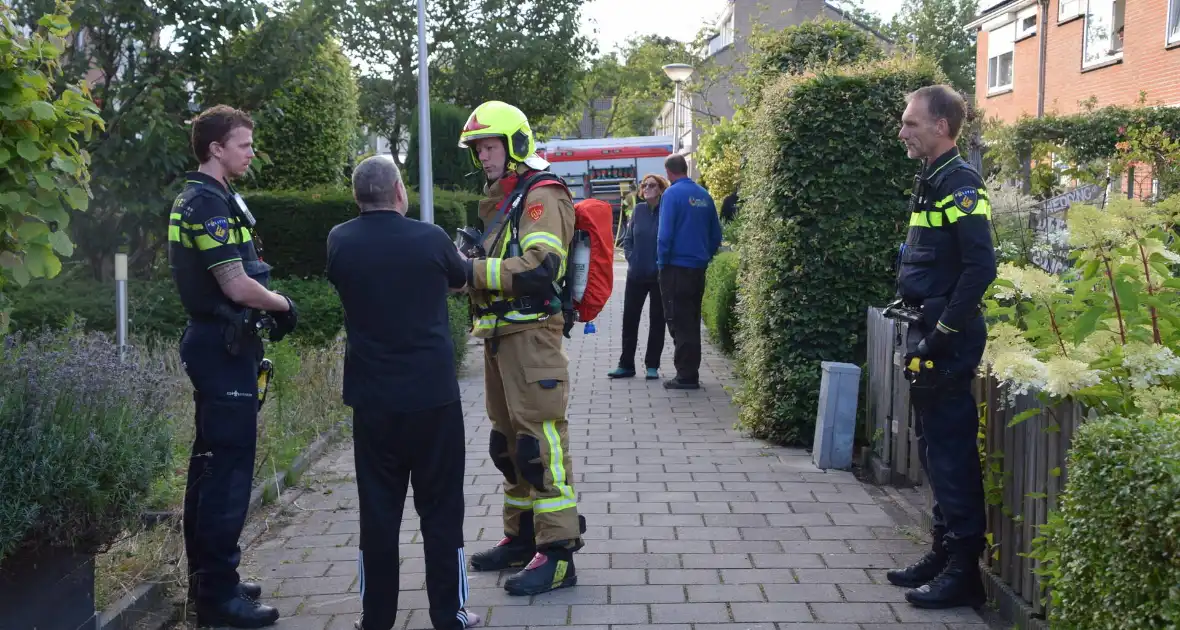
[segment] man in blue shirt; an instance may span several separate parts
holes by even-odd
[[[657,240],[657,262],[660,290],[664,303],[665,317],[674,343],[674,363],[677,375],[663,384],[666,389],[699,389],[699,369],[701,358],[701,311],[707,267],[721,245],[721,227],[715,204],[708,192],[688,176],[687,164],[683,156],[674,153],[665,160],[665,168],[670,185],[662,197]]]

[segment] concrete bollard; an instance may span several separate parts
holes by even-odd
[[[822,362],[822,376],[815,433],[812,452],[813,463],[820,469],[851,469],[852,455],[855,432],[861,369],[857,366],[845,363]]]

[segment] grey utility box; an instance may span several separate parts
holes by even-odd
[[[822,362],[822,375],[812,455],[813,462],[819,469],[851,469],[861,370],[858,366],[846,363]]]

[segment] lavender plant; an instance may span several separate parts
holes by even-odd
[[[154,481],[169,466],[173,423],[168,414],[164,367],[129,349],[121,359],[118,347],[102,333],[87,333],[75,322],[60,330],[45,330],[32,336],[19,333],[5,337],[0,362],[0,498],[0,560],[18,550],[43,546],[62,546],[97,552],[115,540],[137,516]]]

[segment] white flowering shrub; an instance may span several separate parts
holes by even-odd
[[[1180,294],[1180,280],[1174,278],[1173,268],[1180,260],[1172,234],[1180,207],[1177,198],[1151,206],[1130,199],[1113,200],[1104,210],[1087,204],[1071,207],[1067,219],[1069,244],[1073,252],[1074,273],[1058,277],[1037,269],[1003,262],[988,295],[989,315],[1000,320],[991,325],[983,365],[1007,389],[1010,399],[1020,394],[1038,392],[1047,404],[1073,400],[1095,409],[1102,415],[1159,414],[1180,411]]]
[[[982,367],[1006,388],[1010,400],[1020,394],[1035,393],[1047,407],[1070,401],[1097,412],[1098,418],[1081,426],[1070,448],[1066,486],[1058,512],[1051,513],[1030,547],[1048,589],[1050,619],[1054,629],[1176,628],[1180,620],[1180,573],[1175,544],[1180,537],[1180,333],[1180,281],[1173,272],[1180,263],[1180,244],[1174,239],[1180,196],[1152,205],[1125,199],[1113,200],[1104,208],[1085,205],[1071,207],[1066,217],[1073,272],[1058,277],[1036,268],[1003,263],[988,295],[989,315],[994,317]],[[1015,424],[1042,411],[1036,407],[1013,418]]]

